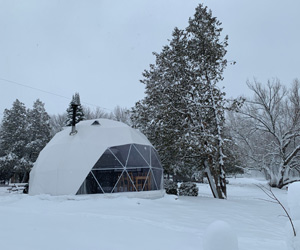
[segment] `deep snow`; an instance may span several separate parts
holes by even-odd
[[[235,232],[230,225],[226,222],[218,220],[219,221],[215,221],[211,224],[209,226],[206,230],[203,239],[203,246],[204,250],[219,250],[223,249],[234,250],[238,250],[238,242],[237,237]]]
[[[8,193],[5,187],[0,188],[0,241],[1,249],[46,250],[74,250],[78,249],[91,250],[101,249],[105,250],[170,249],[203,250],[203,239],[209,225],[214,222],[220,220],[228,223],[237,236],[240,250],[281,250],[286,249],[286,232],[290,227],[282,209],[279,205],[262,200],[268,198],[255,184],[263,184],[267,182],[258,180],[241,178],[229,180],[227,200],[213,199],[208,184],[199,184],[199,197],[179,197],[167,195],[163,198],[153,200],[121,197],[115,198],[109,198],[102,195],[68,196],[52,196],[46,195],[32,196]],[[286,207],[287,205],[287,190],[272,189],[275,194]]]

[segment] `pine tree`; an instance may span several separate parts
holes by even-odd
[[[82,105],[81,105],[79,93],[75,93],[75,95],[73,95],[72,100],[69,105],[69,106],[67,110],[67,117],[66,119],[65,126],[72,126],[72,122],[73,112],[72,104],[77,104],[78,106],[76,111],[75,122],[76,124],[81,121],[85,119],[85,118]]]
[[[10,178],[11,178],[13,174],[13,170],[8,166],[7,165],[5,161],[5,154],[2,148],[2,144],[0,139],[0,181],[6,183],[4,182],[8,182]],[[0,135],[2,132],[1,127],[0,129]]]
[[[50,124],[50,117],[46,111],[44,107],[44,103],[37,99],[33,105],[33,108],[30,110],[28,110],[28,138],[29,142],[26,146],[26,154],[31,165],[35,162],[40,152],[45,146],[49,141],[51,137],[50,135],[51,131]]]
[[[217,83],[223,79],[222,75],[227,63],[225,57],[228,37],[221,40],[221,24],[206,7],[201,4],[196,8],[195,16],[189,19],[189,26],[183,30],[175,28],[169,45],[164,46],[161,53],[153,53],[156,57],[155,64],[150,65],[150,70],[145,70],[143,74],[144,79],[140,81],[146,85],[146,97],[135,105],[132,111],[132,117],[133,125],[143,131],[149,138],[158,150],[161,156],[164,167],[167,172],[179,173],[192,176],[202,169],[204,160],[208,163],[208,169],[214,177],[214,184],[216,188],[215,197],[226,198],[226,187],[224,165],[223,142],[223,133],[225,102],[225,94],[217,87]]]
[[[26,110],[25,105],[18,100],[13,103],[13,107],[9,110],[7,108],[4,112],[4,116],[2,122],[0,138],[0,179],[9,180],[14,174],[17,182],[28,182],[29,172],[37,158],[40,152],[50,139],[50,127],[49,122],[50,118],[45,110],[44,105],[40,100],[36,100],[33,106],[33,109]]]
[[[20,182],[29,170],[31,166],[27,159],[26,154],[26,146],[28,142],[28,126],[27,113],[25,105],[17,99],[13,104],[12,109],[5,109],[2,124],[0,137],[1,143],[1,147],[3,154],[1,158],[1,167],[6,170],[8,176],[14,174],[16,174],[19,178]]]

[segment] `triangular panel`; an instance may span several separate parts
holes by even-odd
[[[126,164],[126,162],[128,158],[128,154],[131,146],[131,144],[125,144],[127,145],[118,146],[109,148],[111,152],[121,163],[124,167]]]
[[[153,148],[151,148],[151,166],[155,168],[159,168],[162,169],[162,168],[159,157],[155,149]]]
[[[119,168],[123,168],[123,167],[119,160],[113,155],[109,149],[107,149],[102,155],[96,163],[93,168],[93,170],[102,169],[108,169]]]
[[[134,168],[149,167],[149,165],[142,156],[137,150],[134,146],[132,146],[130,151],[127,163],[126,168]]]
[[[117,192],[127,192],[136,191],[133,184],[131,179],[129,177],[126,171],[124,171],[120,177],[113,191],[114,193]]]
[[[144,186],[147,181],[148,175],[149,177],[150,168],[142,168],[138,169],[127,169],[127,171],[131,178],[138,192],[139,191],[143,191]]]
[[[93,174],[90,172],[86,178],[77,192],[77,194],[90,194],[103,193],[103,191],[96,179],[95,179]]]
[[[151,147],[146,145],[134,144],[134,145],[138,151],[142,156],[145,161],[150,165],[150,155]]]
[[[157,189],[159,189],[159,190],[163,188],[162,186],[163,174],[163,170],[161,169],[152,168],[153,175],[155,180],[156,186],[157,184]]]
[[[143,187],[143,191],[148,191],[155,190],[157,189],[154,181],[152,171],[149,171],[147,176],[146,179],[146,180]]]
[[[124,169],[113,169],[109,170],[92,170],[92,172],[100,185],[104,193],[111,193],[117,182],[122,174],[123,170]]]
[[[130,171],[130,173],[127,172],[127,170],[125,170],[124,175],[125,181],[126,179],[127,188],[128,192],[130,192],[137,191],[137,190],[134,183],[133,178],[134,180],[133,175]],[[126,176],[125,174],[126,172]]]

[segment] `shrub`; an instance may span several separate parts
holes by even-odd
[[[176,195],[178,194],[177,189],[178,185],[177,187],[177,183],[171,180],[165,180],[164,183],[164,187],[166,191],[167,194],[171,194]]]
[[[198,196],[198,188],[195,183],[189,182],[185,182],[181,184],[178,191],[179,191],[179,195],[182,196]]]

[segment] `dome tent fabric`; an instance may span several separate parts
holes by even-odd
[[[71,128],[67,128],[56,134],[41,152],[30,174],[29,189],[29,194],[33,195],[40,194],[60,195],[79,194],[106,193],[163,190],[163,172],[157,152],[145,136],[140,132],[120,122],[106,119],[91,120],[83,121],[76,125],[77,134],[70,135]]]

